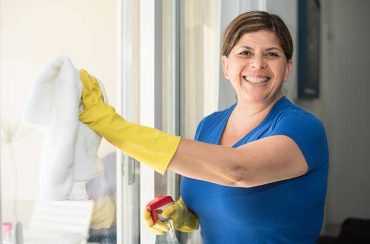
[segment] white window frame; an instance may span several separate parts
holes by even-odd
[[[119,37],[118,48],[119,52],[118,69],[118,83],[117,87],[118,97],[118,105],[117,110],[128,120],[134,122],[139,122],[139,98],[138,62],[137,45],[138,34],[135,30],[137,24],[139,12],[138,11],[138,2],[134,0],[118,0],[119,22],[118,29]],[[124,154],[119,150],[117,150],[117,203],[117,244],[138,244],[140,239],[140,219],[141,215],[139,212],[139,192],[140,180],[138,163],[133,159]]]
[[[162,96],[161,92],[162,70],[162,2],[153,0],[141,0],[140,3],[140,123],[147,126],[160,128],[162,123]],[[143,212],[146,204],[155,197],[155,172],[151,169],[144,165],[140,165],[140,213]],[[140,230],[140,243],[145,244],[150,243],[154,243],[155,236],[148,229],[144,221],[141,221]]]

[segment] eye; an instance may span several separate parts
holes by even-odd
[[[276,52],[268,52],[264,55],[267,57],[271,58],[275,58],[280,57],[280,54]]]
[[[252,56],[252,55],[251,51],[245,50],[240,52],[239,51],[239,55],[244,57],[248,57]]]

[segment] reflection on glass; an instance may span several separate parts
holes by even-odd
[[[89,180],[86,184],[86,189],[89,199],[95,201],[95,210],[93,214],[91,223],[90,228],[90,234],[89,241],[94,242],[112,243],[116,243],[116,160],[115,153],[111,153],[104,157],[103,160],[105,170],[104,174],[101,175]]]

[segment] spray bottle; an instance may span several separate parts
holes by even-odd
[[[173,223],[171,219],[166,219],[161,216],[162,210],[164,207],[174,202],[173,198],[170,196],[164,195],[160,195],[147,204],[146,208],[151,214],[152,219],[154,224],[156,223],[158,219],[162,221],[164,223],[168,225],[169,229],[169,231],[164,233],[163,235],[157,235],[155,240],[155,244],[180,244],[176,237],[175,230]]]

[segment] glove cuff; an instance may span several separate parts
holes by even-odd
[[[183,201],[182,197],[180,197],[178,201],[182,208],[184,208],[186,212],[186,216],[185,218],[186,220],[182,226],[178,228],[179,231],[186,232],[191,232],[198,229],[199,227],[199,218],[196,216],[197,215],[188,209]]]

